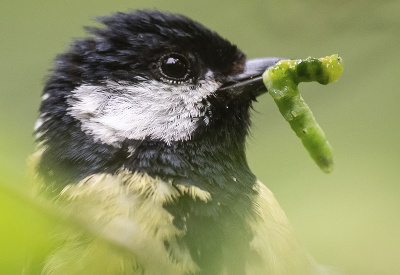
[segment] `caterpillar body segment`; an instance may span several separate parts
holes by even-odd
[[[263,80],[265,85],[278,107],[281,114],[290,125],[293,130],[300,139],[312,158],[316,163],[324,172],[328,173],[332,171],[334,163],[332,153],[332,149],[323,131],[316,121],[314,116],[311,110],[302,97],[298,88],[298,83],[314,81],[324,85],[335,81],[339,78],[343,70],[343,63],[341,58],[337,54],[317,59],[313,58],[309,58],[302,60],[283,60],[263,73]]]

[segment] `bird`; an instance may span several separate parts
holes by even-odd
[[[100,27],[86,27],[87,37],[75,39],[65,52],[57,56],[44,86],[38,119],[35,125],[37,151],[32,155],[36,177],[40,179],[39,190],[89,229],[80,232],[60,227],[53,237],[58,240],[57,247],[47,256],[41,274],[326,274],[326,268],[318,264],[297,239],[285,214],[272,193],[252,172],[246,159],[246,141],[251,125],[251,110],[256,99],[267,92],[262,82],[261,73],[284,58],[274,57],[250,59],[234,44],[197,22],[183,15],[153,10],[136,10],[99,17]]]

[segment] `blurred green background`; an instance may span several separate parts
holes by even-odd
[[[400,274],[400,131],[399,92],[400,34],[400,1],[347,1],[295,0],[277,1],[224,1],[220,0],[180,1],[143,0],[137,1],[81,1],[73,0],[43,1],[2,1],[0,3],[0,233],[0,270],[4,274],[14,274],[23,261],[21,253],[33,251],[40,254],[47,250],[46,229],[51,222],[38,211],[15,190],[23,189],[26,172],[26,158],[34,149],[32,131],[36,119],[43,82],[54,57],[66,49],[72,38],[85,36],[81,26],[95,24],[90,20],[96,16],[140,8],[152,8],[181,13],[201,22],[239,46],[249,57],[278,56],[293,58],[318,57],[339,53],[344,59],[345,70],[339,82],[324,87],[316,83],[302,84],[300,90],[334,148],[336,166],[333,174],[327,175],[318,169],[286,122],[282,118],[271,98],[267,94],[255,104],[254,125],[248,143],[248,159],[255,174],[274,192],[292,223],[299,238],[320,263],[341,267],[350,274]]]

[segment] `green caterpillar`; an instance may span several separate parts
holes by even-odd
[[[264,72],[263,77],[264,83],[286,121],[288,121],[291,127],[300,139],[312,158],[316,163],[324,172],[328,173],[333,170],[333,164],[332,149],[323,131],[316,121],[312,112],[299,93],[298,84],[304,82],[316,81],[323,85],[336,81],[343,71],[343,63],[341,58],[337,54],[317,59],[311,57],[304,60],[282,60],[275,65]]]

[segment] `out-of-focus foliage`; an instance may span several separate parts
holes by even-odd
[[[136,8],[156,8],[182,13],[203,23],[235,43],[251,57],[274,56],[301,58],[337,53],[345,60],[345,69],[338,82],[324,87],[317,84],[307,84],[300,88],[305,99],[311,108],[333,147],[336,171],[326,176],[316,167],[280,115],[271,98],[267,94],[255,104],[254,125],[248,144],[248,159],[254,173],[274,192],[290,219],[300,239],[320,263],[342,267],[351,274],[398,274],[400,267],[400,165],[400,113],[398,107],[400,100],[399,84],[400,36],[400,2],[396,0],[374,1],[320,1],[316,0],[302,1],[291,0],[285,1],[218,1],[212,0],[194,1],[126,0],[116,1],[18,1],[4,0],[0,4],[0,191],[0,274],[17,274],[24,261],[23,253],[28,252],[40,259],[51,247],[48,231],[54,221],[29,199],[25,185],[26,158],[33,150],[32,129],[36,118],[43,81],[55,55],[65,50],[72,38],[84,36],[82,26],[96,24],[89,21],[93,17]]]
[[[34,264],[38,265],[42,261],[44,256],[50,251],[51,247],[50,231],[52,226],[56,220],[55,216],[49,215],[45,206],[32,199],[32,197],[21,191],[9,186],[2,181],[0,184],[0,211],[1,215],[0,224],[0,274],[20,274],[27,265]]]

